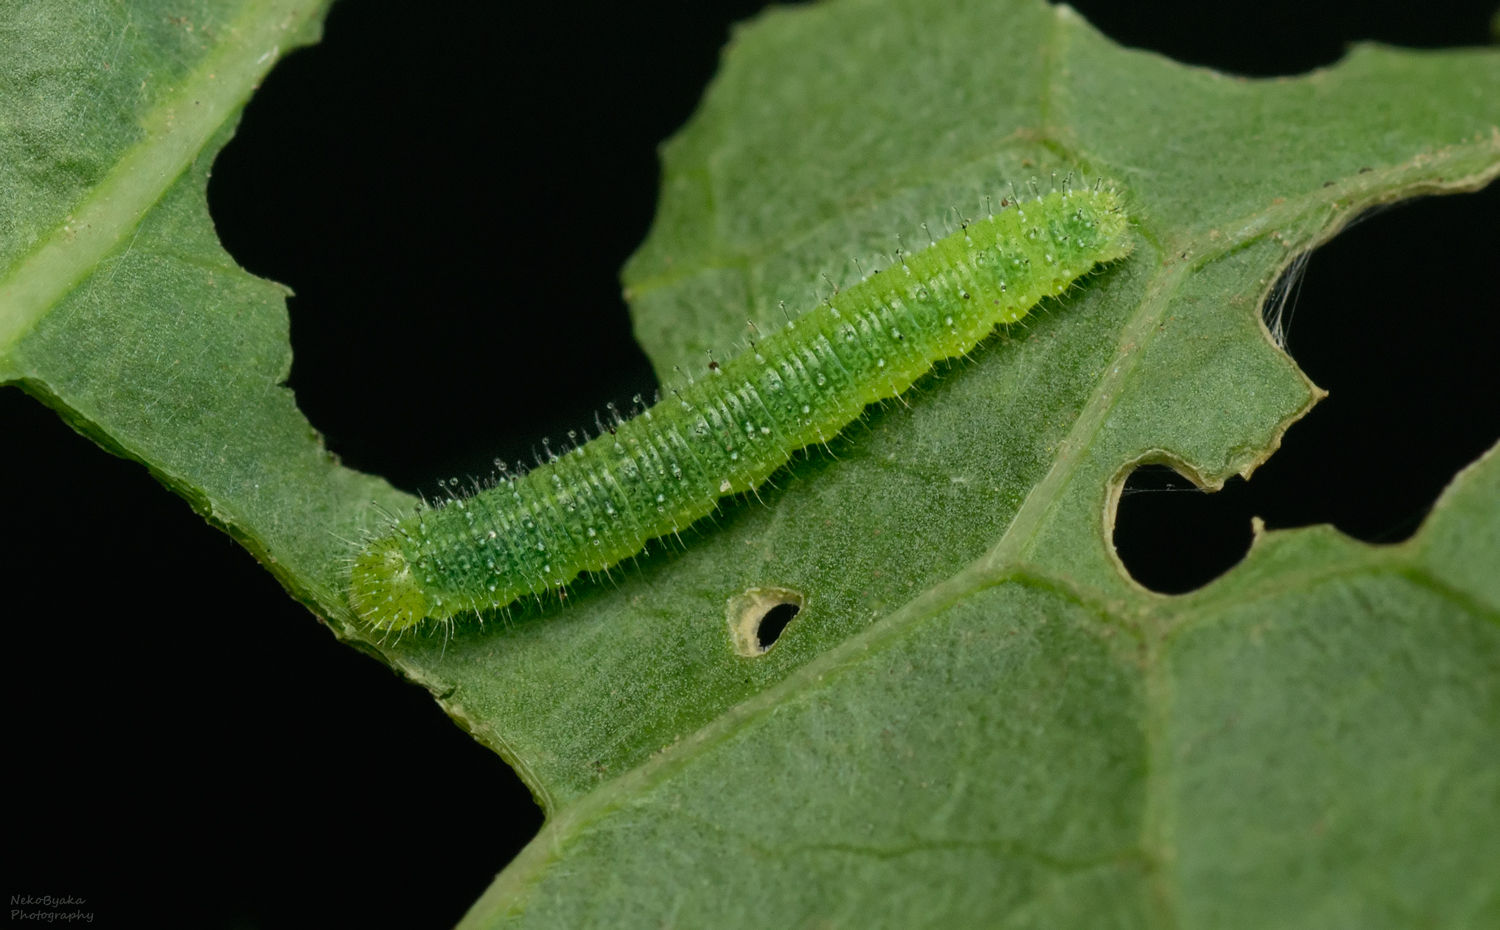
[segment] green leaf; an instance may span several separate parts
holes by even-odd
[[[18,11],[6,34],[3,106],[0,165],[8,222],[0,246],[0,379],[18,383],[111,451],[140,461],[208,519],[243,543],[298,597],[319,613],[342,601],[341,561],[376,500],[393,507],[405,501],[383,482],[337,466],[282,385],[291,365],[283,287],[246,274],[219,245],[207,209],[204,185],[214,156],[229,138],[244,103],[280,54],[319,38],[324,5],[275,0],[199,4],[184,16],[175,4],[60,3],[31,5]]]
[[[1320,395],[1262,327],[1258,310],[1283,269],[1367,207],[1423,193],[1475,190],[1500,173],[1500,52],[1356,49],[1336,67],[1291,80],[1237,80],[1112,45],[1067,8],[1033,3],[835,2],[767,13],[738,34],[699,114],[667,147],[663,202],[653,233],[625,272],[639,335],[661,373],[740,338],[747,318],[769,327],[810,293],[875,266],[898,245],[1017,185],[1078,169],[1124,184],[1139,231],[1135,254],[1026,326],[1008,332],[858,425],[674,548],[571,591],[567,609],[519,609],[506,623],[462,624],[454,635],[371,643],[351,620],[342,593],[346,544],[410,498],[334,462],[281,385],[290,363],[282,289],[242,273],[218,246],[204,203],[205,174],[245,98],[278,52],[315,37],[320,10],[273,3],[219,3],[188,24],[103,3],[36,7],[6,33],[0,169],[10,222],[0,237],[0,370],[113,451],[137,459],[245,545],[337,632],[429,687],[455,719],[517,767],[549,814],[547,827],[472,910],[465,924],[746,926],[863,925],[1481,926],[1500,915],[1500,453],[1492,451],[1456,480],[1416,538],[1398,546],[1370,547],[1323,527],[1261,534],[1242,565],[1191,596],[1156,596],[1131,582],[1109,545],[1115,498],[1134,464],[1167,461],[1208,488],[1255,468]],[[806,607],[767,654],[741,656],[730,632],[746,590],[775,586],[798,592]]]

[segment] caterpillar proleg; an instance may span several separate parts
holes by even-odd
[[[601,572],[644,549],[649,541],[682,530],[714,510],[720,497],[755,490],[802,448],[829,440],[874,403],[899,396],[940,361],[974,349],[996,326],[1017,322],[1044,298],[1060,294],[1092,268],[1129,254],[1128,219],[1113,188],[1055,191],[984,217],[844,289],[724,364],[710,362],[708,375],[678,386],[631,420],[614,417],[599,434],[523,475],[506,475],[496,486],[401,519],[357,554],[351,571],[350,603],[365,622],[380,630],[403,630],[423,621],[504,607],[520,597],[550,594],[583,572]]]

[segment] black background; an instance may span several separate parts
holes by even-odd
[[[98,926],[448,928],[540,825],[540,813],[510,769],[449,722],[424,692],[331,638],[261,567],[133,464],[108,456],[13,388],[0,390],[9,541],[7,714],[9,894],[84,896]],[[757,3],[511,4],[345,0],[331,11],[323,45],[291,54],[267,80],[214,169],[209,202],[226,247],[251,271],[292,285],[293,384],[303,409],[345,461],[419,491],[450,475],[484,474],[492,457],[527,458],[539,437],[591,422],[594,410],[655,384],[631,338],[616,271],[647,231],[656,198],[655,146],[691,114],[731,23],[755,13]],[[1146,492],[1184,485],[1167,474],[1138,472],[1121,507],[1117,543],[1138,580],[1160,590],[1191,590],[1234,564],[1248,545],[1250,514],[1282,527],[1328,520],[1365,540],[1404,539],[1454,472],[1500,437],[1496,365],[1500,184],[1480,195],[1427,200],[1370,217],[1312,256],[1296,305],[1289,349],[1330,398],[1288,433],[1283,449],[1248,483],[1235,480],[1223,494]],[[1335,61],[1350,39],[1434,47],[1485,43],[1493,3],[1107,3],[1074,5],[1113,38],[1187,61],[1250,75],[1293,74]],[[108,546],[118,525],[152,545],[111,550],[83,583],[72,565],[79,527]],[[569,231],[588,221],[589,249],[568,250]],[[1400,268],[1436,268],[1408,281]]]

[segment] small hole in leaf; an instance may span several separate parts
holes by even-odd
[[[762,652],[771,647],[777,640],[787,625],[800,611],[800,606],[793,603],[783,603],[775,606],[761,619],[757,633],[760,648]]]
[[[761,656],[777,642],[793,619],[798,616],[805,604],[803,595],[790,589],[778,587],[756,587],[728,599],[726,615],[734,648],[738,654],[749,657]]]

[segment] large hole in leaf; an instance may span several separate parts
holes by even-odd
[[[1128,477],[1116,516],[1114,540],[1119,556],[1136,580],[1154,590],[1172,594],[1197,588],[1236,563],[1249,544],[1251,516],[1261,516],[1272,529],[1328,522],[1362,541],[1391,544],[1410,537],[1452,476],[1500,439],[1500,291],[1491,278],[1500,251],[1500,184],[1476,194],[1424,198],[1369,215],[1312,255],[1284,311],[1288,350],[1312,379],[1331,394],[1287,432],[1281,449],[1247,481],[1234,478],[1218,493],[1206,494],[1163,466],[1142,467]]]
[[[1116,0],[1069,0],[1071,5],[1108,37],[1127,46],[1155,51],[1181,62],[1248,76],[1297,75],[1338,61],[1352,41],[1372,41],[1413,48],[1429,48],[1483,45],[1490,41],[1489,24],[1496,7],[1493,0],[1440,0],[1430,3],[1372,4],[1364,0],[1326,0],[1316,3],[1282,0],[1231,3],[1196,0],[1154,0],[1150,3],[1121,3]]]
[[[273,71],[246,110],[239,132],[215,164],[209,201],[225,247],[250,271],[290,284],[294,363],[290,380],[300,407],[348,465],[385,476],[399,487],[433,494],[440,479],[490,475],[495,457],[531,464],[544,436],[560,447],[569,429],[594,429],[594,411],[655,390],[654,374],[632,338],[617,271],[643,239],[655,211],[659,144],[687,119],[712,74],[731,23],[760,11],[758,0],[713,4],[580,5],[439,3],[422,6],[362,0],[332,8],[323,45],[296,52]]]

